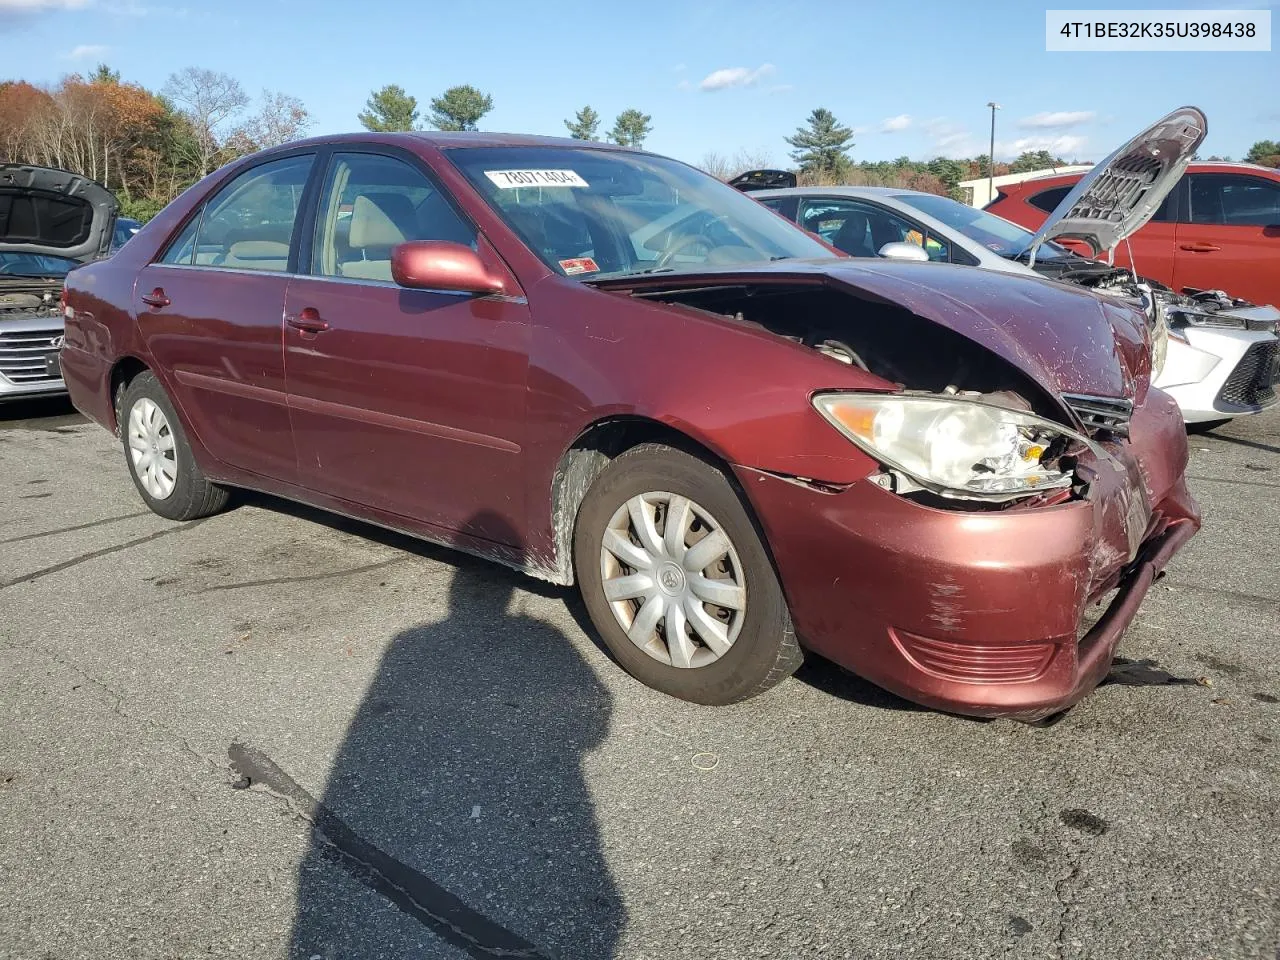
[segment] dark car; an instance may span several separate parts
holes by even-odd
[[[140,230],[142,225],[139,221],[128,218],[118,217],[115,224],[111,249],[113,253],[120,248]]]
[[[594,625],[621,665],[649,685],[688,700],[722,705],[763,691],[793,671],[808,648],[910,699],[966,714],[1040,717],[1076,702],[1104,677],[1120,637],[1157,572],[1200,524],[1182,478],[1188,450],[1175,403],[1151,385],[1143,314],[1062,285],[938,264],[845,260],[739,192],[679,162],[620,148],[532,137],[443,133],[348,136],[309,140],[248,157],[218,172],[163,211],[110,260],[74,271],[68,283],[64,367],[75,405],[122,438],[127,464],[144,502],[166,518],[193,519],[223,507],[230,486],[267,491],[489,557],[558,584],[578,583]],[[1117,592],[1096,626],[1081,626],[1088,605]]]

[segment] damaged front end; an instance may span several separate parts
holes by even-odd
[[[1094,316],[1086,337],[1073,342],[1040,328],[1035,332],[1042,344],[1026,343],[1005,320],[972,309],[943,310],[935,297],[930,316],[920,312],[920,304],[894,303],[863,285],[823,282],[649,285],[631,295],[695,309],[765,329],[847,367],[856,367],[883,382],[883,391],[819,390],[810,398],[814,408],[833,427],[882,466],[869,480],[895,494],[954,509],[998,510],[1020,505],[1052,505],[1084,494],[1076,465],[1114,459],[1101,442],[1126,438],[1135,395],[1145,393],[1149,368],[1140,320],[1129,311],[1103,309]],[[1065,302],[1038,305],[1056,310],[1066,306],[1097,311],[1096,300],[1069,293]],[[1084,370],[1079,368],[1092,357],[1098,361]],[[1054,378],[1049,368],[1058,367],[1064,374]],[[1059,391],[1064,384],[1082,392]]]
[[[1150,360],[1140,314],[1073,290],[968,270],[918,272],[918,265],[894,265],[885,270],[846,265],[817,281],[793,275],[784,280],[713,282],[710,276],[649,281],[628,288],[632,295],[754,326],[818,352],[833,365],[829,384],[816,383],[810,401],[816,413],[878,466],[859,482],[830,484],[831,477],[792,477],[737,464],[733,470],[756,508],[774,553],[799,633],[809,647],[901,696],[942,709],[983,716],[1043,717],[1076,702],[1103,678],[1121,634],[1158,570],[1199,525],[1198,511],[1183,482],[1187,443],[1176,403],[1149,385]],[[871,373],[884,387],[852,386],[836,365]],[[1095,625],[1086,625],[1085,609],[1115,593]],[[923,284],[940,278],[954,281],[946,292]]]

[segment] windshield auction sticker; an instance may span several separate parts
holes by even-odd
[[[585,188],[589,186],[575,171],[566,169],[550,170],[522,169],[520,170],[505,170],[485,171],[486,177],[500,188],[507,189],[525,187],[558,187]]]
[[[1271,51],[1271,9],[1238,10],[1222,9],[1198,10],[1046,10],[1046,50],[1051,52],[1150,51],[1172,52],[1183,51]]]

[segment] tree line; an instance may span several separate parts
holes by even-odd
[[[267,90],[254,100],[233,76],[193,66],[173,74],[160,92],[122,80],[120,73],[102,64],[87,76],[72,74],[48,89],[19,80],[0,81],[0,160],[69,169],[101,183],[118,194],[124,215],[146,220],[199,178],[237,157],[301,137],[311,123],[309,113],[297,97]]]
[[[72,74],[47,89],[19,80],[0,80],[0,161],[66,168],[104,184],[119,196],[124,214],[144,221],[202,176],[241,156],[302,137],[311,125],[310,113],[297,97],[265,89],[254,99],[228,74],[191,66],[173,74],[158,92],[122,79],[119,72],[101,64],[87,76]],[[874,185],[906,188],[959,197],[959,182],[988,175],[987,155],[964,159],[937,157],[922,162],[903,156],[891,161],[854,161],[854,131],[821,106],[786,141],[801,185]],[[424,116],[417,98],[395,83],[373,90],[357,119],[367,130],[381,132],[417,130],[427,126],[444,131],[473,131],[494,106],[492,96],[469,84],[452,86],[427,102]],[[570,137],[586,141],[605,140],[640,149],[653,130],[652,117],[636,108],[624,108],[601,138],[601,114],[588,104],[563,121]],[[747,170],[774,166],[769,152],[739,150],[732,154],[707,153],[697,165],[725,181]],[[1012,162],[994,164],[996,176],[1064,165],[1067,161],[1044,150],[1024,152]],[[1244,160],[1280,168],[1280,142],[1265,139],[1252,145]]]

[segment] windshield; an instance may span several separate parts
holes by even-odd
[[[942,196],[915,193],[895,195],[896,199],[921,211],[989,249],[1006,258],[1017,258],[1027,250],[1034,236],[1032,232],[999,217]],[[1072,256],[1067,249],[1047,241],[1041,245],[1039,257]]]
[[[501,217],[548,266],[561,274],[586,280],[660,271],[674,271],[793,258],[831,257],[831,252],[794,226],[736,190],[707,175],[675,161],[651,155],[585,148],[535,147],[461,148],[449,151],[449,157]]]
[[[0,277],[9,276],[52,278],[65,277],[70,270],[79,265],[78,261],[52,255],[12,252],[0,252]]]

